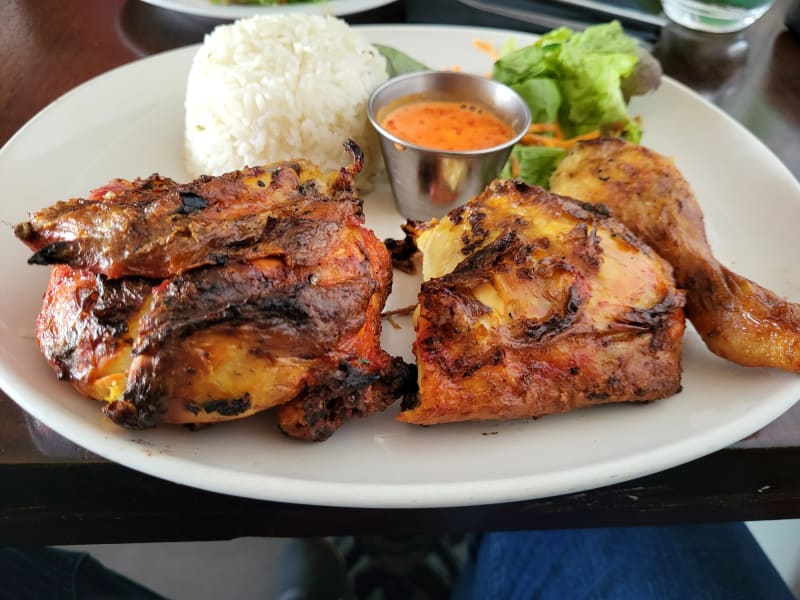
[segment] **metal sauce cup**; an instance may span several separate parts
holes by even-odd
[[[508,158],[512,148],[527,132],[531,121],[530,111],[523,99],[508,86],[482,76],[450,71],[422,71],[391,78],[373,91],[368,104],[369,120],[378,133],[382,151],[396,205],[400,213],[408,219],[424,221],[440,217],[478,194],[500,171]],[[386,115],[398,106],[418,100],[431,101],[455,101],[481,106],[490,111],[508,125],[513,133],[512,137],[501,145],[467,151],[442,151],[412,144],[386,131],[381,124]]]

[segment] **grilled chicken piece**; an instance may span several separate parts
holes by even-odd
[[[601,208],[557,196],[542,189],[513,181],[495,181],[482,193],[438,222],[412,224],[409,228],[423,254],[423,279],[415,321],[419,397],[404,404],[398,420],[418,424],[531,417],[610,402],[647,401],[671,395],[680,390],[682,337],[684,329],[683,294],[674,285],[670,266]]]
[[[594,203],[602,203],[620,220],[673,265],[676,280],[679,287],[686,290],[686,314],[710,350],[721,357],[741,365],[773,367],[800,373],[800,306],[786,301],[758,284],[727,269],[714,258],[706,237],[703,214],[689,185],[671,160],[646,148],[616,139],[604,138],[579,143],[559,165],[551,180],[552,191]]]
[[[118,179],[96,190],[86,199],[72,199],[41,210],[14,228],[15,235],[36,253],[29,260],[30,264],[65,264],[114,278],[136,276],[161,279],[201,266],[219,264],[234,258],[254,259],[277,255],[292,264],[312,265],[331,250],[331,245],[336,243],[338,225],[357,225],[364,223],[361,202],[351,191],[352,180],[362,167],[363,157],[358,146],[350,142],[347,147],[353,157],[353,165],[336,173],[321,174],[315,165],[299,160],[245,169],[217,177],[203,176],[188,184],[181,184],[157,175],[132,181]],[[328,228],[319,228],[318,222],[327,222]]]
[[[201,246],[192,251],[187,240],[155,225],[151,241],[142,227],[135,225],[142,248],[160,248],[155,253],[126,256],[119,248],[133,247],[120,238],[125,228],[113,231],[106,243],[112,249],[110,257],[101,254],[98,241],[77,246],[92,256],[71,255],[76,264],[92,263],[97,270],[55,265],[37,324],[37,337],[42,351],[59,376],[70,381],[82,394],[107,402],[103,410],[115,423],[135,429],[159,424],[202,424],[241,418],[280,405],[279,426],[291,436],[323,441],[348,418],[381,410],[414,389],[414,369],[380,348],[381,312],[391,288],[391,259],[384,245],[364,225],[359,202],[346,183],[358,167],[319,180],[304,178],[316,169],[297,163],[287,163],[259,170],[273,175],[264,185],[274,193],[260,197],[258,184],[230,188],[230,182],[250,181],[253,170],[202,180],[205,197],[224,197],[238,207],[231,218],[235,222],[247,209],[249,222],[265,224],[263,235],[255,237],[247,226],[237,242],[235,228],[227,224],[220,204],[179,217],[192,222],[218,222],[225,236],[224,251],[208,263],[211,253]],[[82,222],[82,230],[99,233],[116,218],[114,201],[108,196],[95,214],[103,223]],[[144,264],[156,265],[150,275],[175,267],[164,279],[128,275],[112,279],[107,273],[137,273]],[[77,222],[67,215],[64,222],[54,221],[49,231],[66,231]],[[147,193],[156,211],[176,193],[170,187],[166,199]],[[291,196],[299,200],[294,209],[282,202]],[[148,216],[148,207],[136,204],[136,211]],[[228,195],[244,193],[248,202]],[[129,202],[118,210],[128,216]],[[207,219],[196,213],[211,210]]]

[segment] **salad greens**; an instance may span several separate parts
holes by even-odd
[[[494,64],[493,78],[515,89],[528,103],[532,111],[534,123],[559,123],[565,137],[572,137],[596,130],[621,129],[631,123],[622,89],[622,82],[633,74],[639,60],[639,47],[635,39],[625,34],[619,22],[615,22],[589,27],[582,32],[574,32],[566,28],[556,29],[542,36],[532,44],[504,55]],[[633,126],[625,134],[638,141],[642,133]]]
[[[503,179],[518,178],[530,184],[548,188],[551,175],[566,154],[566,150],[560,147],[533,145],[516,144],[512,149],[511,155],[498,176]]]
[[[512,150],[511,156],[501,173],[501,177],[515,177],[532,184],[548,187],[550,175],[564,156],[571,138],[582,136],[613,135],[638,143],[643,135],[638,121],[629,115],[627,104],[630,96],[644,94],[658,87],[661,77],[659,62],[623,31],[619,22],[613,21],[576,32],[564,27],[553,30],[543,35],[530,45],[517,49],[511,39],[499,49],[499,57],[493,66],[492,78],[511,87],[527,102],[532,114],[532,122],[540,127],[539,143],[519,143]],[[391,76],[428,68],[395,49],[378,45],[378,50],[385,56]]]
[[[660,67],[655,59],[639,46],[635,39],[626,35],[618,21],[589,27],[581,32],[574,32],[567,28],[558,28],[542,36],[530,45],[519,49],[502,48],[500,57],[494,64],[492,77],[516,90],[529,106],[534,124],[557,124],[564,139],[589,134],[618,136],[638,143],[643,135],[639,123],[630,117],[627,108],[628,95],[646,93],[659,85],[661,73]],[[548,187],[550,175],[567,152],[563,146],[517,144],[500,176],[514,176],[532,184]]]

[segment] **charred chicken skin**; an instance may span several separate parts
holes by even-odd
[[[301,160],[245,169],[217,177],[203,176],[189,184],[180,184],[159,175],[133,181],[117,179],[94,191],[88,199],[72,199],[41,210],[14,228],[15,235],[36,253],[28,260],[32,264],[63,264],[101,274],[111,279],[134,276],[163,279],[201,266],[223,264],[232,259],[255,259],[278,255],[289,264],[312,265],[335,244],[340,226],[360,226],[364,222],[361,202],[351,190],[352,180],[361,169],[363,161],[360,149],[353,142],[348,146],[354,158],[353,164],[337,173],[322,175],[314,165]]]
[[[610,402],[647,401],[672,395],[680,389],[682,336],[684,331],[683,293],[675,287],[670,265],[600,207],[571,200],[516,181],[494,181],[484,192],[439,221],[412,224],[408,228],[423,256],[423,279],[415,321],[419,396],[404,403],[398,420],[418,424],[531,417]]]
[[[104,411],[115,423],[136,429],[160,423],[203,424],[245,417],[277,406],[279,427],[291,436],[314,440],[325,440],[348,418],[381,410],[413,390],[414,369],[380,348],[381,312],[391,287],[391,261],[385,246],[363,224],[362,206],[349,185],[360,167],[360,154],[355,147],[353,167],[322,176],[313,165],[298,161],[251,169],[181,185],[157,176],[144,180],[113,182],[85,199],[70,200],[40,212],[14,230],[35,252],[31,263],[56,263],[37,324],[37,338],[45,356],[61,378],[69,380],[83,394],[105,402]]]
[[[551,190],[588,202],[604,204],[620,220],[673,265],[677,285],[686,291],[686,314],[710,350],[721,357],[741,365],[773,367],[800,373],[800,306],[789,302],[754,282],[729,270],[715,259],[707,241],[702,211],[688,183],[671,160],[646,148],[616,139],[602,138],[579,143],[560,164],[551,179]]]

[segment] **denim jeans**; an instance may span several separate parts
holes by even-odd
[[[525,531],[487,534],[481,540],[476,559],[469,562],[462,575],[453,599],[460,600],[566,600],[795,600],[792,594],[745,525],[736,523],[681,526],[635,527],[564,530]]]
[[[0,547],[0,599],[5,600],[107,600],[164,600],[163,598],[142,586],[108,569],[87,554],[46,547]]]

